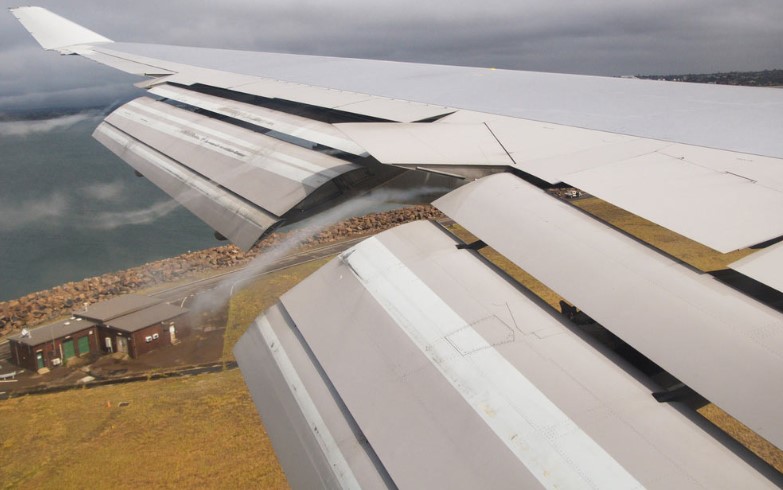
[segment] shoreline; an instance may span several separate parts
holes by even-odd
[[[0,302],[0,339],[25,327],[37,326],[69,314],[76,309],[81,309],[84,305],[106,300],[116,296],[196,277],[201,274],[245,265],[260,253],[279,243],[291,232],[275,232],[262,239],[248,253],[231,244],[218,246],[151,262],[127,269],[70,282],[44,290],[30,293],[22,297]],[[301,243],[300,247],[309,247],[376,233],[400,224],[418,220],[443,218],[443,214],[430,205],[416,205],[408,207],[351,218],[336,223],[316,233]]]

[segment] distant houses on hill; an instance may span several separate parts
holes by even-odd
[[[748,72],[729,72],[706,74],[655,75],[638,75],[634,78],[701,83],[731,85],[775,87],[783,87],[783,69],[768,70]]]

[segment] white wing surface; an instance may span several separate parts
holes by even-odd
[[[101,41],[90,31],[69,34],[56,43],[46,41],[52,32],[71,33],[73,24],[36,7],[13,10],[45,48],[70,51],[128,72],[157,77],[150,91],[220,114],[247,121],[248,114],[181,89],[217,94],[233,100],[252,99],[259,106],[286,105],[288,111],[299,112],[309,109],[328,122],[354,123],[343,128],[353,142],[347,142],[328,128],[333,146],[355,153],[369,147],[371,156],[384,163],[472,178],[509,167],[552,183],[565,182],[724,253],[783,236],[783,220],[775,219],[783,209],[783,179],[779,177],[783,148],[778,129],[783,126],[783,94],[780,90],[646,81],[267,53],[255,53]],[[426,122],[394,129],[374,126],[370,121]],[[321,145],[323,140],[312,131],[305,138]]]

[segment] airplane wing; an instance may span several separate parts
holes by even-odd
[[[36,6],[11,10],[44,48],[80,56],[149,79],[139,84],[151,94],[117,108],[95,131],[95,138],[218,231],[245,249],[277,226],[303,218],[410,171],[435,173],[466,184],[433,203],[481,241],[466,245],[450,231],[428,222],[404,225],[357,244],[287,293],[252,325],[235,347],[236,357],[289,480],[296,487],[517,487],[686,487],[727,488],[781,485],[781,477],[700,418],[678,395],[684,392],[710,400],[778,448],[782,448],[783,316],[780,309],[780,247],[774,245],[732,265],[736,274],[768,290],[761,296],[685,264],[543,191],[551,187],[570,185],[723,253],[751,247],[765,248],[783,236],[783,138],[783,91],[268,53],[255,53],[114,42]],[[597,322],[591,329],[578,328],[479,252],[487,244]],[[633,355],[621,355],[611,344],[627,347]]]

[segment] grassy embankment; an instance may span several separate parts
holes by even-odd
[[[238,369],[192,377],[133,383],[6,400],[0,403],[0,448],[3,463],[0,467],[0,481],[5,488],[288,488]],[[130,402],[121,408],[119,402]]]
[[[47,395],[29,396],[0,402],[0,480],[2,488],[287,488],[287,483],[239,371],[235,370],[197,376],[92,388]],[[278,297],[329,260],[323,259],[273,273],[255,281],[236,293],[230,305],[224,345],[224,360],[233,360],[231,348],[255,317],[275,302]],[[125,407],[118,407],[123,400],[131,403]]]
[[[228,317],[224,339],[223,362],[234,360],[232,349],[234,345],[252,322],[264,311],[275,304],[279,297],[329,261],[332,257],[327,257],[263,276],[234,293],[229,306]]]

